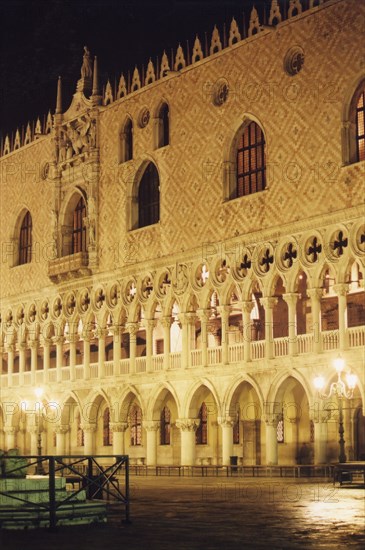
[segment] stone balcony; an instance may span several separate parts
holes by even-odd
[[[59,282],[67,278],[88,275],[91,271],[89,267],[89,260],[87,252],[79,252],[49,261],[48,268],[48,275],[51,280],[55,282]]]

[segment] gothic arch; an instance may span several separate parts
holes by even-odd
[[[344,96],[342,112],[342,130],[341,134],[342,140],[342,161],[344,165],[351,164],[357,162],[356,137],[356,107],[357,99],[361,90],[365,88],[365,75],[362,70],[356,77],[347,88]]]
[[[268,148],[268,143],[267,134],[264,126],[261,120],[252,113],[244,113],[241,119],[235,124],[225,142],[224,148],[223,169],[223,200],[226,201],[233,199],[237,197],[236,192],[237,180],[236,175],[237,155],[237,151],[239,140],[246,127],[253,121],[261,130],[263,134],[265,145],[265,152],[266,166],[268,162],[268,156],[267,152]]]
[[[140,164],[136,171],[133,181],[128,185],[127,194],[127,213],[126,211],[127,226],[128,230],[132,230],[149,225],[149,223],[141,226],[140,213],[140,187],[142,183],[144,184],[143,178],[148,175],[147,172],[149,169],[154,173],[153,177],[156,181],[152,182],[155,188],[158,182],[158,198],[158,218],[152,223],[157,223],[160,218],[160,209],[159,205],[160,201],[160,175],[156,164],[153,158],[149,157],[144,159]]]

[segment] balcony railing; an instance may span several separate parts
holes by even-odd
[[[91,363],[88,370],[82,363],[73,367],[63,366],[59,369],[55,367],[42,370],[8,373],[1,373],[1,388],[5,388],[46,384],[52,384],[59,381],[67,383],[88,378],[93,379],[127,375],[131,373],[130,358],[122,359],[117,363],[113,360],[105,362],[100,372],[99,363]],[[347,329],[347,337],[349,348],[357,348],[365,346],[365,326],[360,326]],[[322,348],[324,352],[339,349],[339,330],[321,332]],[[301,334],[296,337],[297,353],[301,355],[313,352],[314,342],[314,334]],[[245,342],[228,345],[229,363],[234,364],[243,363]],[[265,340],[250,342],[251,358],[253,362],[265,358]],[[212,366],[222,365],[222,346],[207,349],[207,365]],[[289,338],[276,338],[273,343],[275,357],[289,355]],[[182,352],[173,352],[168,354],[168,370],[182,369]],[[165,365],[165,354],[159,354],[151,357],[150,367],[153,372],[162,371]],[[198,368],[202,366],[203,358],[203,353],[201,349],[197,349],[190,352],[190,362],[187,366]],[[147,356],[135,358],[135,373],[143,373],[147,371]]]

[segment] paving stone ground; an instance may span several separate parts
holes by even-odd
[[[334,488],[329,480],[312,481],[289,479],[218,478],[131,477],[131,524],[127,525],[114,521],[106,525],[60,528],[55,534],[43,529],[17,532],[0,531],[0,550],[122,550],[172,550],[197,550],[288,549],[363,549],[365,545],[365,517],[364,490],[360,488]]]

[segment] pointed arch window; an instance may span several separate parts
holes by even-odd
[[[166,406],[162,409],[160,419],[160,444],[163,445],[170,445],[171,422],[171,416],[170,409]]]
[[[19,266],[31,262],[32,250],[32,219],[31,215],[28,210],[23,219],[20,230],[19,241]]]
[[[119,162],[126,162],[133,159],[133,121],[128,117],[120,134],[120,141]]]
[[[356,108],[356,134],[357,156],[357,161],[365,160],[365,84],[358,97]]]
[[[130,446],[137,446],[142,444],[142,413],[141,408],[137,405],[133,405],[133,406],[130,412],[129,424],[130,426]]]
[[[112,433],[110,429],[110,409],[106,408],[103,413],[103,446],[111,446],[112,444]]]
[[[253,121],[244,127],[242,134],[238,137],[236,164],[236,196],[239,197],[251,194],[264,190],[266,186],[265,144],[265,140],[263,132],[259,125]]]
[[[202,445],[207,444],[208,440],[208,418],[207,407],[204,401],[199,410],[198,419],[199,417],[200,422],[199,426],[196,431],[196,445]]]
[[[86,216],[86,206],[83,197],[80,198],[75,208],[73,215],[72,239],[71,246],[71,253],[73,254],[86,251],[86,228],[84,224],[84,219]]]
[[[170,123],[169,119],[170,115],[169,110],[169,106],[164,102],[160,109],[158,117],[158,147],[160,148],[165,146],[169,144]]]
[[[160,201],[159,176],[156,168],[153,163],[149,163],[143,175],[139,186],[138,195],[138,227],[143,227],[157,223],[160,217]]]

